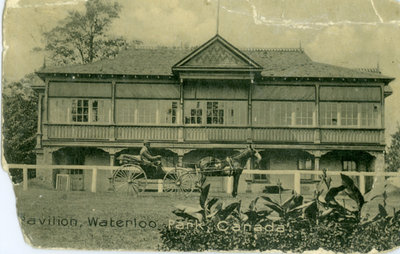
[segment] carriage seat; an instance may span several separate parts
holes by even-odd
[[[143,162],[140,155],[122,154],[116,159],[120,161],[120,164],[141,164]]]

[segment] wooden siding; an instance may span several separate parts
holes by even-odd
[[[349,87],[327,86],[321,86],[320,91],[320,101],[359,101],[364,102],[368,101],[373,102],[378,102],[381,100],[380,87]]]
[[[49,97],[103,97],[107,97],[111,98],[111,83],[76,83],[70,82],[72,83],[62,82],[50,82],[49,85]]]
[[[171,99],[179,99],[180,97],[179,89],[179,85],[167,84],[116,84],[116,98],[143,98],[154,99],[158,98]]]

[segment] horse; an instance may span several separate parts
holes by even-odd
[[[233,187],[232,196],[236,198],[239,182],[239,180],[245,166],[249,158],[255,158],[256,167],[259,167],[259,164],[262,158],[260,154],[250,145],[248,148],[236,156],[228,157],[224,160],[220,160],[216,158],[210,156],[204,158],[199,161],[200,172],[204,178],[204,181],[206,176],[233,176],[234,180],[233,183]]]

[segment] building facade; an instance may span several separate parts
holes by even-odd
[[[153,154],[162,154],[164,165],[191,166],[203,157],[211,155],[222,158],[236,153],[252,142],[263,157],[260,167],[265,170],[309,170],[372,171],[384,170],[383,152],[385,147],[385,98],[391,94],[389,84],[393,79],[383,75],[377,70],[358,70],[318,63],[311,60],[302,49],[251,49],[239,50],[217,34],[200,47],[193,49],[172,48],[132,49],[120,53],[116,58],[83,65],[48,68],[36,73],[45,81],[45,85],[35,87],[39,97],[39,119],[37,143],[37,164],[117,165],[116,157],[122,153],[138,154],[143,140],[150,140]],[[89,189],[90,176],[79,170],[70,170],[73,190]],[[254,191],[261,190],[265,185],[275,184],[278,180],[264,175],[256,175],[240,180],[252,183]],[[37,173],[54,184],[58,170],[48,173]],[[282,175],[279,179],[287,188],[293,181]],[[99,184],[107,188],[107,176],[99,177]],[[246,185],[241,182],[239,191],[245,191]],[[223,185],[215,184],[215,188],[223,189]]]

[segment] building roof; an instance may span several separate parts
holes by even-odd
[[[41,74],[99,74],[122,75],[172,75],[172,67],[199,49],[157,47],[159,48],[134,48],[122,51],[116,58],[103,60],[88,64],[82,65],[74,65],[59,67],[49,67],[37,72]],[[240,50],[243,56],[247,57],[262,67],[261,74],[264,77],[297,77],[302,78],[306,77],[315,78],[357,78],[380,79],[393,79],[378,72],[365,71],[325,64],[312,61],[302,49],[298,48],[296,49],[244,49]],[[226,44],[230,44],[217,35],[205,44],[209,43],[213,40],[217,40]]]

